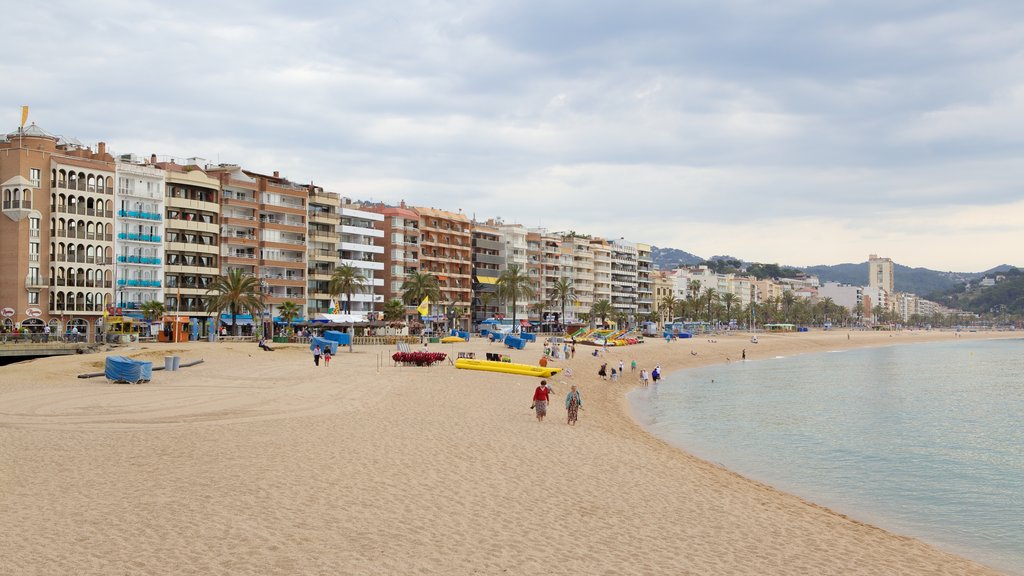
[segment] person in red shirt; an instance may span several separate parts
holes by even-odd
[[[547,385],[546,380],[542,380],[540,384],[535,390],[533,398],[533,407],[536,413],[537,420],[541,423],[546,415],[546,411],[549,398],[550,389]]]

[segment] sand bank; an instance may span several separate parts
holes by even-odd
[[[450,366],[394,367],[384,346],[339,353],[330,367],[314,367],[307,350],[294,345],[263,353],[253,344],[152,345],[118,352],[161,362],[169,352],[206,362],[177,372],[155,372],[152,383],[130,386],[74,378],[103,364],[99,355],[54,358],[0,368],[0,574],[992,574],[987,568],[919,542],[860,523],[692,457],[645,433],[629,416],[624,393],[637,382],[629,375],[615,384],[596,377],[599,363],[636,360],[645,369],[659,363],[667,371],[738,358],[745,347],[749,359],[859,347],[955,338],[950,333],[817,333],[761,336],[755,346],[742,334],[668,343],[657,339],[592,358],[587,347],[578,346],[571,378],[555,378],[556,396],[547,422],[537,423],[528,407],[536,379],[455,369]],[[570,380],[581,388],[585,408],[576,427],[565,426],[562,402]],[[475,338],[470,344],[430,346],[451,353],[507,350]],[[537,345],[511,353],[515,362],[536,363],[542,352]]]

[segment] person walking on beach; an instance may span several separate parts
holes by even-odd
[[[618,367],[618,372],[620,375],[624,374],[624,361],[620,359]]]
[[[611,370],[611,381],[616,381],[617,379],[617,373],[616,368],[613,367]]]
[[[607,379],[607,363],[603,363],[600,368],[598,372],[598,374],[603,380]]]
[[[546,380],[542,380],[540,384],[535,390],[533,397],[533,403],[532,407],[535,411],[538,422],[542,422],[546,415],[546,411],[551,389],[547,385]]]
[[[332,357],[331,349],[330,347],[326,347],[323,352],[324,362],[325,362],[325,366],[329,367],[330,362]]]
[[[315,366],[319,366],[320,360],[322,354],[320,346],[316,345],[313,350],[313,358]]]
[[[741,355],[742,360],[745,360],[746,358],[746,352],[744,348],[742,351],[742,357]]]
[[[572,385],[571,389],[566,398],[565,403],[567,414],[567,424],[575,426],[578,418],[578,412],[582,407],[582,401],[576,385]]]
[[[640,372],[640,379],[643,387],[647,387],[649,383],[649,379],[647,371],[643,368]]]
[[[571,358],[575,359],[574,358],[576,350],[576,348],[575,343],[573,343],[570,348]]]
[[[637,367],[637,363],[635,359],[631,361],[631,372],[636,372]]]
[[[657,365],[651,374],[651,378],[656,385],[660,380],[661,376],[660,365]]]

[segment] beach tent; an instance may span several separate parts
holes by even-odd
[[[309,349],[312,351],[316,346],[320,347],[322,351],[325,350],[330,349],[332,355],[336,355],[339,343],[322,337],[315,337],[311,339]]]

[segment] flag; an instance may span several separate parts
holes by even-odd
[[[417,309],[418,313],[422,316],[427,316],[429,313],[429,297],[425,296],[423,300]]]
[[[26,106],[22,106],[21,121],[21,128],[24,128],[24,126],[27,120],[29,112],[29,106],[25,105]]]
[[[337,308],[337,306],[336,301],[332,298],[329,305],[329,309],[328,313],[330,314],[334,314]]]

